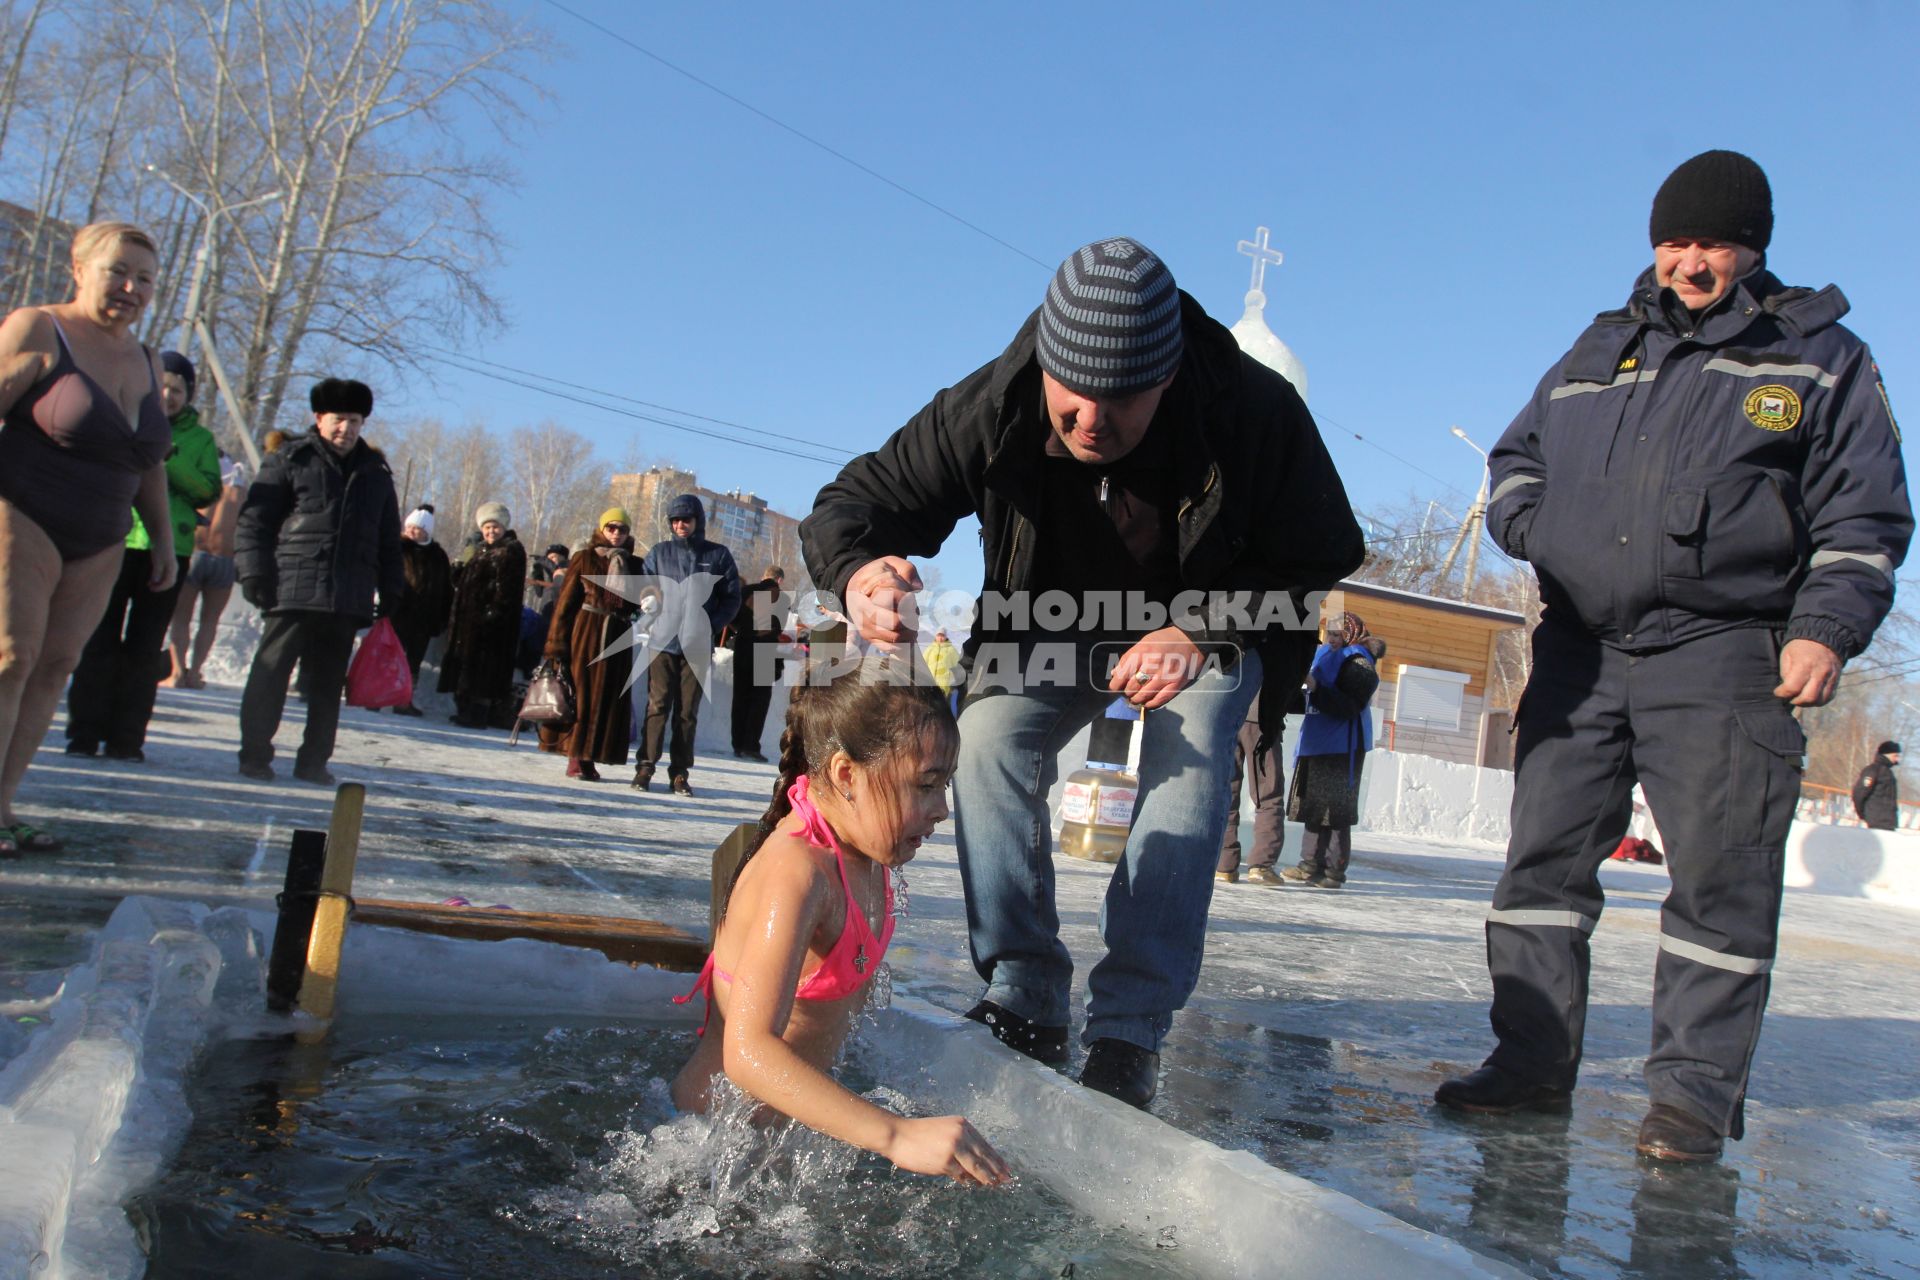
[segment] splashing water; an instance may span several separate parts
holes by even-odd
[[[209,1274],[322,1275],[334,1280],[384,1280],[391,1276],[536,1275],[560,1280],[619,1271],[678,1280],[748,1276],[1056,1275],[1076,1261],[1082,1274],[1179,1276],[1170,1252],[1078,1217],[1038,1180],[990,1191],[900,1172],[885,1160],[784,1121],[766,1123],[760,1107],[730,1084],[717,1080],[709,1116],[677,1115],[666,1082],[685,1058],[692,1039],[683,1027],[532,1026],[512,1022],[413,1018],[337,1026],[331,1043],[316,1048],[274,1041],[228,1041],[207,1057],[188,1091],[195,1119],[176,1166],[127,1206],[150,1244],[148,1280]],[[877,1079],[884,1056],[868,1014],[859,1020],[835,1075],[875,1104],[912,1116],[926,1111]],[[868,1009],[885,1008],[892,984],[876,973]]]

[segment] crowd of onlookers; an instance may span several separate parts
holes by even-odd
[[[738,668],[731,732],[735,757],[758,760],[772,689],[793,649],[780,567],[744,589],[730,551],[705,537],[705,513],[696,495],[674,498],[661,538],[642,551],[630,513],[614,505],[573,548],[557,543],[530,557],[503,502],[484,502],[452,555],[436,542],[436,509],[424,503],[403,517],[387,459],[362,437],[375,400],[364,382],[327,377],[310,388],[308,431],[267,433],[257,475],[222,451],[196,410],[197,369],[184,353],[151,350],[135,334],[154,291],[159,256],[151,236],[126,222],[85,226],[74,238],[72,300],[13,312],[0,327],[0,778],[0,858],[60,849],[59,835],[18,819],[12,800],[66,693],[66,753],[141,762],[158,688],[201,688],[223,615],[236,589],[263,619],[241,699],[238,772],[252,779],[273,779],[274,742],[291,689],[308,707],[292,776],[325,785],[356,636],[385,618],[404,652],[417,695],[392,710],[420,716],[418,681],[431,643],[444,636],[436,688],[452,698],[454,723],[472,728],[512,728],[526,679],[544,662],[569,686],[572,718],[539,726],[540,748],[566,757],[568,776],[596,782],[600,765],[622,766],[637,739],[636,789],[647,790],[664,755],[670,789],[689,795],[700,695],[716,645],[728,647]],[[647,701],[635,715],[636,650],[646,656]]]

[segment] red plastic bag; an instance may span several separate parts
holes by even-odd
[[[1664,860],[1660,851],[1647,840],[1629,835],[1623,838],[1610,857],[1615,860],[1661,865]]]
[[[413,691],[412,678],[405,650],[389,620],[384,618],[376,621],[361,642],[351,661],[346,678],[346,703],[351,706],[371,709],[410,705]]]

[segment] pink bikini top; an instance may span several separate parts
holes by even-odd
[[[895,928],[894,899],[890,870],[882,869],[885,894],[885,917],[881,933],[876,938],[847,880],[844,849],[809,797],[809,779],[804,775],[787,791],[793,816],[800,824],[797,834],[816,848],[831,849],[836,855],[846,906],[843,927],[837,940],[817,968],[797,985],[796,999],[815,1001],[839,1000],[859,990],[871,976],[886,951]],[[695,986],[685,995],[673,998],[676,1004],[689,1002],[695,994],[706,994],[710,1019],[713,980],[716,975],[732,983],[734,976],[717,968],[711,952]]]

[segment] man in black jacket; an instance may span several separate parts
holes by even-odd
[[[273,741],[283,712],[289,678],[296,661],[302,665],[308,699],[305,731],[293,774],[303,781],[328,785],[334,781],[326,766],[333,751],[345,677],[355,634],[377,614],[391,609],[405,591],[400,526],[392,474],[383,456],[359,438],[374,401],[370,389],[361,382],[329,378],[311,388],[314,431],[267,457],[238,517],[235,560],[243,597],[265,614],[265,625],[242,698],[239,773],[251,779],[272,780]]]
[[[1897,741],[1883,741],[1876,749],[1875,758],[1862,771],[1853,787],[1852,798],[1857,815],[1869,829],[1897,831],[1899,814],[1898,784],[1894,769],[1900,763],[1901,747]]]
[[[1547,376],[1491,454],[1490,534],[1537,570],[1545,612],[1533,638],[1534,663],[1517,719],[1516,780],[1509,856],[1486,925],[1496,1047],[1481,1068],[1438,1088],[1440,1104],[1482,1114],[1565,1107],[1578,1073],[1588,991],[1589,939],[1604,903],[1597,869],[1626,832],[1637,779],[1664,837],[1672,885],[1662,908],[1646,1078],[1650,1103],[1636,1149],[1653,1160],[1710,1161],[1743,1132],[1743,1105],[1775,956],[1788,830],[1798,798],[1805,737],[1793,708],[1827,703],[1845,661],[1865,649],[1889,608],[1913,526],[1896,427],[1867,347],[1837,322],[1848,308],[1838,289],[1789,289],[1764,267],[1773,221],[1769,182],[1756,163],[1737,152],[1709,151],[1680,164],[1658,190],[1649,223],[1654,265],[1637,280],[1628,307],[1600,315]]]
[[[870,643],[903,647],[916,641],[910,596],[922,583],[909,557],[934,554],[962,516],[979,516],[986,571],[970,637],[955,797],[957,838],[975,967],[988,987],[971,1014],[1007,1043],[1045,1062],[1065,1062],[1073,963],[1058,934],[1047,801],[1061,747],[1121,694],[1146,712],[1137,803],[1124,859],[1116,868],[1101,917],[1106,956],[1089,972],[1083,1084],[1141,1106],[1155,1094],[1159,1046],[1198,978],[1233,742],[1266,668],[1277,691],[1297,685],[1313,646],[1318,604],[1304,599],[1358,566],[1364,546],[1342,486],[1304,404],[1285,380],[1241,353],[1230,334],[1176,287],[1161,260],[1134,241],[1118,238],[1086,245],[1063,262],[1043,302],[1002,355],[941,394],[875,452],[856,458],[820,495],[800,534],[814,582],[843,601],[851,623]]]
[[[740,607],[729,629],[728,644],[732,654],[733,698],[730,729],[734,758],[766,763],[761,747],[773,686],[780,681],[783,665],[776,652],[792,602],[783,591],[784,569],[770,565],[762,579],[744,590]]]

